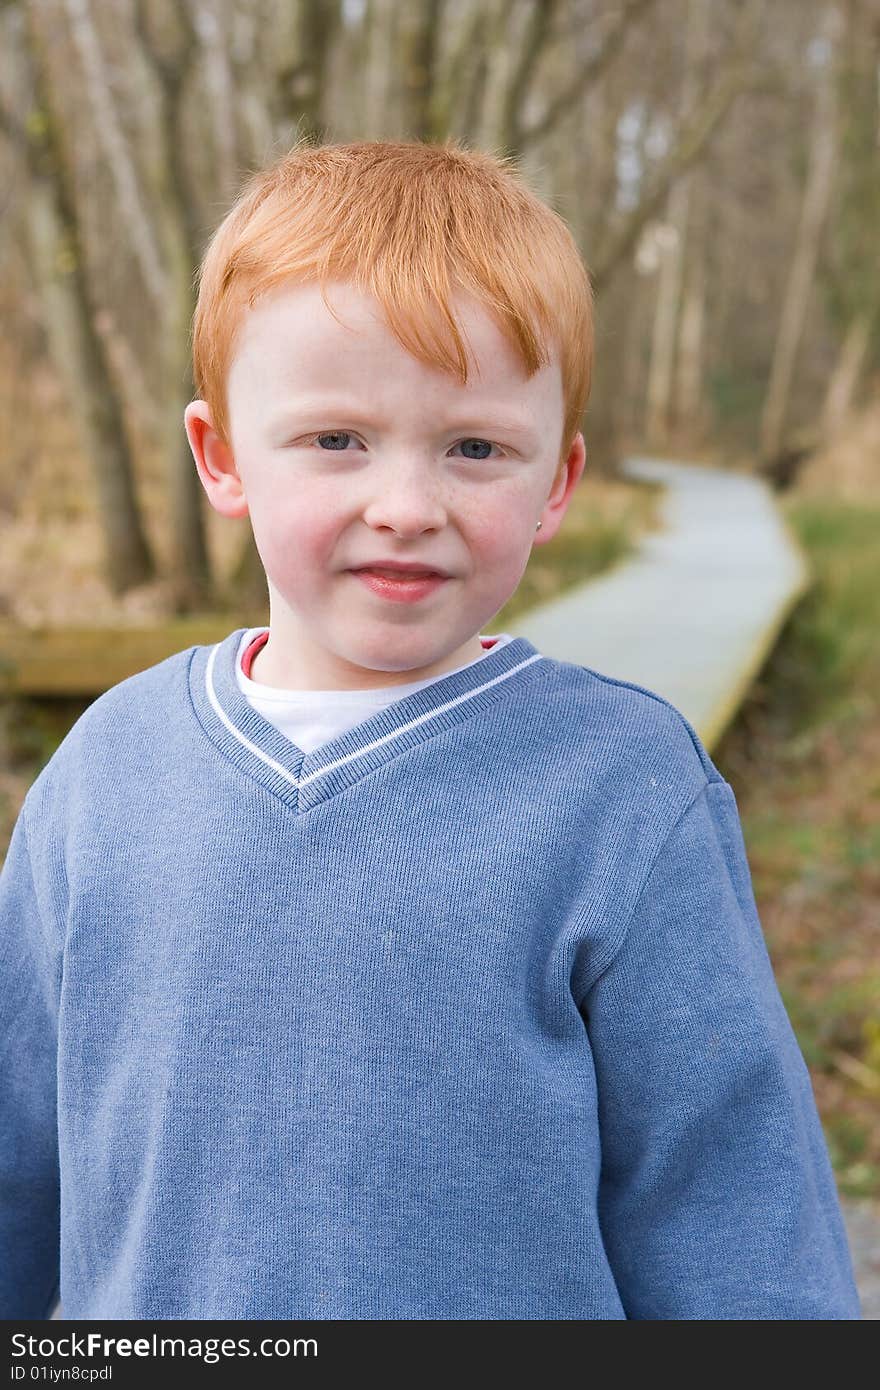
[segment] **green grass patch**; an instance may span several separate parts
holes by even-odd
[[[782,507],[811,564],[815,583],[795,610],[736,722],[712,756],[736,789],[756,896],[780,990],[811,1074],[839,1186],[847,1195],[880,1195],[880,964],[877,957],[880,934],[880,507],[830,497],[787,500]]]

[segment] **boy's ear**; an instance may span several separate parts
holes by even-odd
[[[542,544],[552,539],[559,529],[575,488],[584,470],[586,459],[585,441],[581,432],[577,432],[572,441],[567,454],[560,462],[555,473],[552,487],[541,514],[542,530],[536,538],[534,544]]]
[[[242,483],[231,451],[214,429],[210,409],[204,400],[194,400],[186,407],[184,418],[185,428],[200,480],[213,508],[225,517],[239,518],[248,514],[248,507]]]

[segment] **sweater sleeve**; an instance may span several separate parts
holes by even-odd
[[[598,1201],[603,1238],[627,1318],[689,1320],[848,1320],[862,1317],[839,1200],[807,1069],[778,990],[759,921],[735,796],[728,782],[711,779],[675,823],[645,882],[622,944],[580,1002],[596,1065],[602,1159]]]
[[[56,1112],[57,1009],[60,979],[60,953],[55,938],[40,909],[23,809],[16,822],[0,879],[0,1319],[49,1319],[57,1299],[59,1276],[59,1176]]]

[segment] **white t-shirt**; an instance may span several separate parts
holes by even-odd
[[[236,660],[236,677],[240,689],[250,705],[306,753],[310,752],[370,717],[386,706],[447,675],[452,671],[410,683],[363,690],[288,690],[259,683],[246,676],[242,668],[242,656],[257,636],[268,629],[262,627],[248,629],[242,636]],[[495,645],[486,649],[476,661],[510,641],[512,633],[481,635],[481,640],[494,640]],[[475,663],[469,661],[455,671]]]

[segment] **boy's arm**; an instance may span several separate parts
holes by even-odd
[[[57,1011],[62,957],[53,929],[40,909],[23,809],[17,820],[0,878],[0,1319],[49,1319],[57,1299],[59,1276],[59,1177],[56,1110]]]
[[[635,1319],[712,1320],[859,1319],[861,1315],[837,1193],[807,1069],[778,991],[760,926],[734,793],[726,780],[711,780],[681,815],[655,861],[617,954],[580,1001],[596,1065],[602,1152],[599,1211],[605,1245],[627,1317]]]

